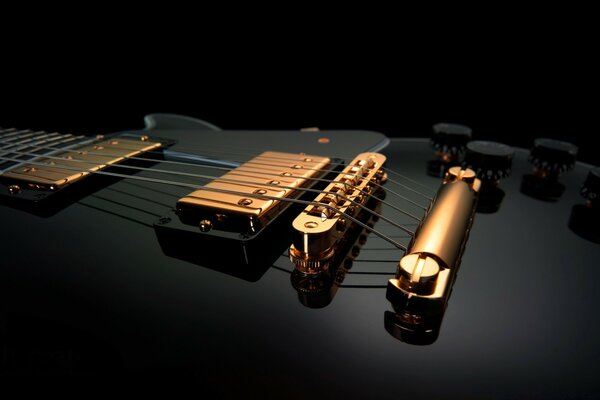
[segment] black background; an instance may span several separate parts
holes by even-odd
[[[553,15],[542,9],[510,16],[498,13],[495,21],[487,15],[451,18],[439,9],[441,15],[379,12],[344,18],[338,15],[336,26],[325,16],[314,12],[309,19],[299,21],[286,18],[263,20],[246,19],[241,9],[234,15],[215,15],[209,26],[200,15],[179,11],[160,20],[137,21],[135,27],[127,17],[99,25],[91,21],[75,21],[77,26],[65,30],[53,25],[43,35],[13,43],[16,53],[3,53],[1,88],[0,126],[95,134],[143,127],[143,115],[157,112],[182,114],[204,119],[224,129],[293,129],[315,126],[325,129],[355,129],[376,130],[391,136],[429,136],[432,124],[443,121],[470,125],[474,131],[474,139],[496,140],[528,149],[536,137],[551,137],[571,141],[580,146],[580,159],[598,165],[593,142],[596,135],[597,83],[589,23],[558,9]]]

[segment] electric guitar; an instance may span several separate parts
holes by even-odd
[[[599,395],[595,369],[599,355],[600,321],[594,308],[599,304],[600,256],[597,194],[599,171],[575,160],[573,149],[563,142],[539,141],[532,151],[468,139],[470,133],[450,125],[437,125],[433,150],[429,140],[391,138],[369,131],[224,131],[204,121],[172,115],[149,115],[145,129],[95,137],[0,129],[0,216],[2,220],[0,284],[0,370],[3,375],[183,376],[202,382],[201,390],[228,395],[297,398],[589,398]]]

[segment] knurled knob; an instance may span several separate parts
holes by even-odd
[[[464,153],[466,144],[470,141],[472,134],[472,129],[467,126],[457,124],[445,123],[438,123],[433,126],[433,132],[430,143],[435,150],[443,156],[445,156],[449,159],[458,158]]]
[[[581,195],[587,200],[591,202],[593,201],[597,201],[600,195],[600,167],[597,167],[589,171],[588,175],[580,191]]]
[[[578,147],[571,143],[553,139],[543,138],[539,138],[535,140],[529,156],[529,161],[533,164],[536,169],[549,173],[553,175],[558,175],[571,169],[574,167],[578,151]]]
[[[475,171],[478,178],[484,181],[496,181],[509,176],[511,172],[512,162],[514,152],[513,148],[507,145],[500,143],[488,141],[472,141],[466,144],[466,155],[463,163],[463,167],[469,168]]]
[[[297,271],[305,275],[317,275],[329,270],[329,266],[334,254],[334,250],[331,249],[317,257],[310,257],[305,253],[297,249],[292,245],[289,252],[289,259],[294,265]]]

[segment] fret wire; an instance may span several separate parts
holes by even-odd
[[[330,210],[335,214],[340,214],[352,222],[371,232],[382,239],[401,249],[406,251],[406,247],[388,236],[372,228],[345,212],[341,212],[334,207],[327,204],[290,198],[282,198],[260,194],[250,193],[196,185],[183,182],[171,181],[154,178],[138,176],[133,176],[106,171],[99,171],[81,170],[74,168],[60,167],[64,169],[93,174],[111,176],[126,179],[130,179],[169,185],[192,188],[198,190],[205,190],[214,192],[261,199],[281,201],[306,205],[318,205]],[[392,224],[402,230],[414,236],[413,232],[397,224],[383,216],[350,199],[346,199],[350,202],[378,217]],[[30,164],[45,166],[43,163],[29,161]],[[14,159],[0,156],[0,159],[15,161]],[[302,189],[303,192],[309,189]],[[145,170],[151,171],[149,168]]]

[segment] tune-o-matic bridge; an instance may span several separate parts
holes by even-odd
[[[477,196],[481,183],[472,170],[453,166],[447,173],[434,201],[418,229],[404,256],[399,262],[396,279],[389,279],[386,298],[393,304],[395,313],[386,314],[386,327],[390,333],[402,340],[427,342],[435,339],[456,275],[472,223],[477,201]]]
[[[382,168],[386,160],[386,156],[376,153],[361,153],[349,164],[297,218],[293,221],[293,243],[290,248],[290,258],[300,272],[307,275],[317,274],[328,268],[329,261],[333,258],[336,245],[345,234],[351,222],[346,216],[355,217],[360,211],[359,207],[366,203],[375,183],[379,184],[385,182],[386,176]]]

